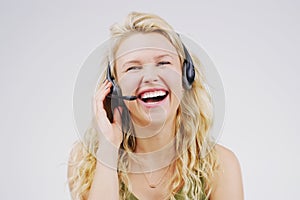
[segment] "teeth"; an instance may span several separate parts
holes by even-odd
[[[143,99],[150,98],[159,97],[157,96],[162,96],[166,95],[166,92],[164,91],[156,91],[152,92],[147,92],[142,94],[141,97]]]

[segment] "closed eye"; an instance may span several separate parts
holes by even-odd
[[[141,66],[131,66],[133,67],[128,67],[126,70],[126,72],[133,70],[136,70],[141,69]]]
[[[158,63],[157,66],[166,65],[168,65],[172,63],[168,61],[162,61]]]

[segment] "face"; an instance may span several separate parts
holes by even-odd
[[[124,101],[129,110],[132,119],[135,124],[142,127],[153,126],[161,126],[166,123],[170,122],[174,122],[177,110],[181,100],[183,91],[182,84],[182,65],[178,54],[174,46],[169,41],[169,40],[159,33],[135,33],[123,40],[116,52],[116,58],[115,62],[117,82],[122,91],[122,95],[129,96],[133,95],[138,97],[138,99],[133,101]]]

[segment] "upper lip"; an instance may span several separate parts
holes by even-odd
[[[164,88],[160,88],[156,87],[157,88],[146,88],[142,89],[137,92],[137,97],[140,98],[143,93],[150,92],[159,91],[163,91],[167,92],[169,91]]]

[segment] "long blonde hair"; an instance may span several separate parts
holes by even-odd
[[[212,190],[212,179],[218,167],[217,156],[213,147],[214,143],[208,135],[208,132],[212,124],[213,114],[213,108],[210,94],[205,86],[205,78],[201,70],[201,62],[191,53],[195,68],[196,77],[190,90],[186,90],[177,112],[176,121],[176,130],[180,130],[181,134],[175,134],[176,148],[179,157],[175,161],[175,169],[170,181],[171,193],[170,199],[175,199],[176,192],[182,187],[180,195],[184,199],[208,199]],[[165,20],[156,15],[145,13],[132,12],[127,17],[123,24],[116,24],[111,27],[111,35],[113,47],[109,55],[110,59],[114,59],[113,57],[119,45],[126,37],[135,32],[149,33],[150,32],[158,32],[165,36],[173,45],[177,50],[181,58],[184,58],[184,52],[181,40],[179,36]],[[81,199],[89,192],[93,179],[97,160],[95,156],[99,146],[97,130],[90,128],[85,134],[81,146],[74,155],[70,161],[73,170],[69,181],[73,186],[70,191],[76,199]],[[134,152],[135,146],[135,139],[130,129],[123,139],[121,148],[125,150],[119,156],[119,168],[126,168],[128,155],[126,152]],[[130,187],[124,187],[120,184],[120,199],[125,199],[130,195],[129,191]],[[119,179],[120,183],[129,183],[128,175],[123,171],[119,171]],[[114,74],[114,66],[112,66],[112,71]],[[206,152],[205,156],[202,152]]]

